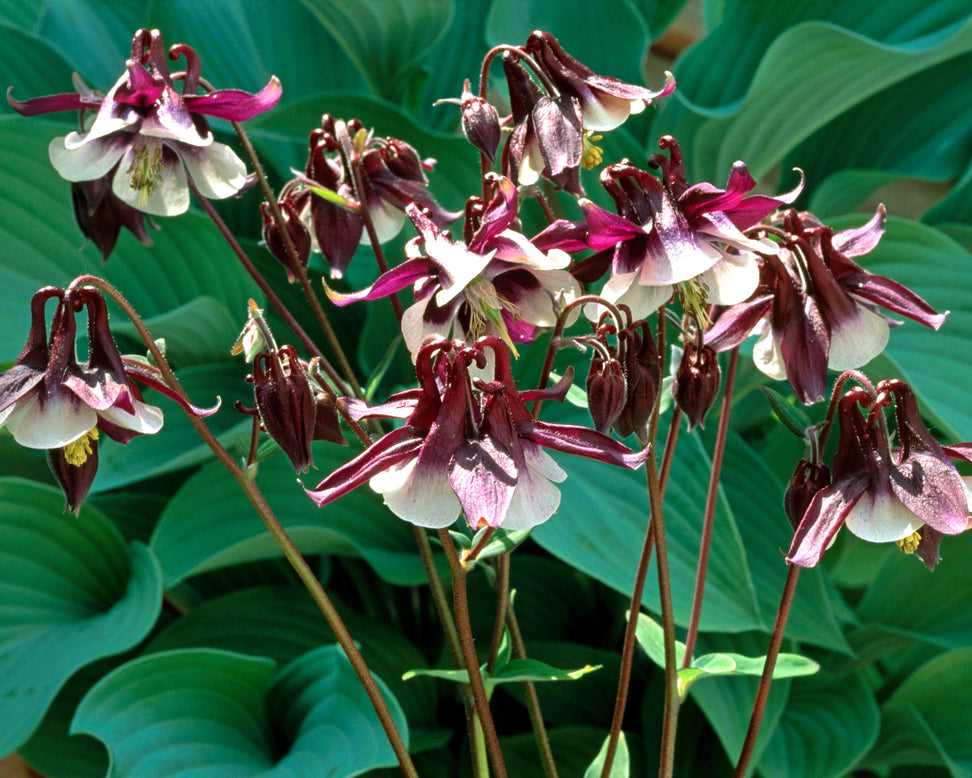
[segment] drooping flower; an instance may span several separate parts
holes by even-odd
[[[405,221],[404,211],[409,204],[416,203],[438,227],[445,227],[461,214],[443,209],[429,191],[425,171],[433,169],[434,159],[422,159],[411,145],[395,137],[377,138],[356,119],[344,121],[325,114],[322,118],[322,126],[311,132],[309,142],[310,150],[303,178],[295,180],[293,184],[304,184],[306,188],[294,190],[293,203],[310,229],[313,249],[322,253],[329,263],[331,278],[342,277],[358,245],[371,245],[362,211],[366,210],[379,243],[386,243],[399,233]]]
[[[473,340],[485,334],[497,335],[510,344],[533,341],[537,328],[555,325],[557,314],[553,300],[559,295],[567,303],[580,293],[579,285],[566,269],[571,258],[557,248],[544,254],[514,228],[517,212],[517,190],[508,178],[489,174],[496,193],[477,219],[467,219],[468,242],[452,241],[414,204],[405,210],[420,234],[406,246],[407,260],[379,277],[372,286],[353,294],[340,294],[328,288],[329,297],[338,305],[386,296],[414,284],[415,303],[405,311],[401,327],[407,348],[414,356],[429,334]]]
[[[86,238],[90,239],[101,252],[103,261],[107,261],[116,244],[121,228],[127,228],[143,245],[151,246],[152,242],[147,232],[145,224],[146,215],[125,203],[112,191],[112,173],[100,178],[88,181],[75,182],[71,184],[72,201],[75,217],[79,227]]]
[[[920,555],[931,568],[937,560],[937,546],[942,534],[958,534],[968,527],[969,503],[966,487],[945,450],[930,435],[920,417],[915,396],[909,386],[898,379],[878,382],[875,398],[860,386],[847,391],[839,400],[837,415],[839,435],[831,483],[815,492],[795,532],[786,561],[809,568],[816,565],[842,525],[854,534],[870,542],[898,542],[903,551],[914,552],[920,548],[922,538],[929,537]],[[893,403],[899,449],[892,449],[883,410]]]
[[[696,426],[703,426],[703,420],[718,394],[721,378],[721,373],[715,351],[709,345],[698,346],[695,341],[689,340],[685,344],[681,359],[675,373],[672,390],[675,402],[686,415],[689,431]]]
[[[538,246],[574,250],[583,244],[597,252],[579,263],[573,272],[580,281],[591,284],[610,270],[610,276],[600,293],[608,301],[629,306],[635,318],[645,317],[669,299],[677,289],[686,308],[704,324],[707,304],[727,305],[748,299],[760,279],[755,252],[775,252],[775,245],[743,234],[775,210],[795,199],[803,185],[781,196],[746,195],[756,185],[742,161],[734,164],[725,191],[706,183],[687,185],[680,150],[675,139],[665,135],[658,143],[670,156],[652,155],[648,165],[661,169],[661,179],[626,162],[610,166],[601,172],[601,182],[615,202],[617,214],[613,214],[586,200],[580,200],[586,222],[557,221],[534,238]]]
[[[140,29],[133,36],[132,51],[125,73],[103,98],[92,94],[58,94],[20,102],[12,98],[8,89],[8,100],[16,112],[26,116],[69,110],[97,112],[89,129],[53,139],[49,148],[50,160],[60,175],[71,182],[94,181],[109,175],[114,195],[127,205],[145,213],[168,216],[184,213],[190,204],[187,175],[203,197],[219,199],[235,195],[248,183],[245,165],[228,146],[214,141],[206,116],[242,122],[273,107],[281,97],[281,84],[275,77],[256,95],[230,88],[197,95],[201,62],[192,47],[177,43],[168,51],[172,60],[184,55],[187,65],[181,94],[177,92],[170,74],[160,31]]]
[[[763,329],[753,351],[756,366],[771,378],[788,381],[799,399],[808,405],[820,400],[827,389],[827,368],[840,371],[860,367],[882,352],[889,339],[889,321],[874,309],[877,305],[938,330],[947,315],[938,313],[919,296],[888,278],[872,275],[850,258],[870,253],[883,235],[887,212],[880,206],[872,219],[861,228],[834,233],[810,215],[787,210],[782,219],[784,236],[777,255],[763,257],[759,285],[751,298],[723,311],[706,335],[706,342],[720,351],[734,347],[759,328]]]
[[[96,470],[99,431],[124,445],[137,435],[155,433],[162,427],[162,410],[144,402],[132,378],[160,390],[198,416],[213,414],[216,408],[206,411],[194,408],[159,380],[157,368],[121,357],[108,329],[107,305],[102,294],[89,286],[67,291],[48,286],[35,294],[31,303],[31,324],[27,342],[12,368],[0,375],[0,426],[5,426],[21,446],[47,450],[54,475],[65,489],[69,508],[76,513],[85,497]],[[86,307],[88,314],[88,360],[80,365],[75,358],[76,312]],[[52,298],[58,300],[48,339],[45,312],[45,304]]]
[[[359,415],[399,418],[409,409],[405,425],[387,434],[353,460],[334,472],[307,494],[321,507],[369,480],[394,514],[418,526],[439,528],[450,526],[462,511],[470,525],[525,529],[546,521],[559,507],[560,493],[555,484],[567,476],[542,447],[631,468],[642,465],[648,450],[636,453],[604,435],[588,428],[533,421],[525,402],[543,398],[563,399],[567,384],[542,392],[520,392],[513,383],[508,349],[497,337],[484,337],[473,346],[433,337],[421,348],[415,365],[420,388],[397,396],[385,406],[367,411],[359,411]],[[489,361],[496,367],[493,381],[472,380],[469,372],[471,364],[485,365]]]

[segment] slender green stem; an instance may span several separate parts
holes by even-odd
[[[475,649],[469,616],[465,576],[466,572],[460,561],[452,539],[447,529],[439,529],[439,535],[452,573],[454,612],[465,666],[468,673],[478,716],[482,726],[491,765],[496,778],[506,778],[507,774],[500,745],[491,713],[484,683]]]
[[[254,170],[266,203],[277,226],[290,260],[293,274],[298,280],[316,318],[322,329],[355,396],[364,400],[364,394],[340,342],[317,296],[312,289],[303,263],[301,262],[289,231],[286,227],[276,196],[273,192],[258,156],[241,123],[232,121],[234,127]]]
[[[558,778],[555,762],[543,720],[535,684],[531,681],[525,681],[522,685],[524,690],[527,710],[530,718],[536,744],[540,755],[545,778]],[[506,622],[509,629],[513,648],[513,655],[518,659],[527,659],[527,653],[513,605],[511,604],[506,610]]]
[[[688,668],[691,664],[698,632],[705,587],[709,555],[722,465],[728,430],[734,384],[738,360],[738,346],[732,350],[729,363],[712,459],[709,484],[705,508],[690,622],[685,642],[686,647],[682,666]]]
[[[734,778],[744,778],[754,751],[771,684],[777,658],[779,653],[801,568],[796,565],[789,565],[783,592],[758,688],[748,730],[734,774]]]
[[[418,774],[386,703],[370,671],[336,609],[317,578],[273,512],[256,483],[219,442],[205,423],[198,417],[187,411],[187,416],[196,431],[237,482],[321,611],[357,674],[374,708],[405,775],[418,778]],[[93,277],[82,277],[73,283],[88,283],[104,291],[119,305],[132,322],[152,356],[167,385],[188,401],[188,396],[177,379],[136,311],[114,287],[101,279]]]

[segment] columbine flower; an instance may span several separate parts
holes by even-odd
[[[897,542],[905,552],[918,552],[931,568],[937,560],[937,547],[942,534],[956,534],[968,528],[969,503],[965,485],[944,449],[930,435],[920,417],[915,396],[909,386],[898,379],[879,382],[875,398],[858,386],[840,397],[838,410],[839,436],[831,484],[815,492],[797,528],[786,561],[809,568],[816,565],[842,525],[862,539],[874,542]],[[892,451],[882,409],[893,402],[900,448]],[[865,417],[860,409],[869,409]]]
[[[778,255],[764,257],[759,284],[753,297],[724,311],[706,335],[706,342],[720,351],[736,346],[756,329],[763,328],[753,352],[756,366],[771,378],[788,381],[801,402],[811,404],[821,399],[827,389],[827,368],[841,371],[860,367],[882,352],[889,339],[889,321],[873,309],[878,305],[938,330],[947,314],[938,314],[922,298],[888,278],[869,274],[850,258],[871,252],[883,234],[887,212],[880,206],[872,219],[861,228],[834,233],[810,215],[787,211],[782,220],[784,233]]]
[[[566,474],[541,447],[546,447],[630,468],[641,466],[647,457],[647,450],[635,453],[605,435],[583,427],[534,422],[524,402],[542,398],[563,399],[567,384],[549,391],[520,393],[513,383],[508,350],[496,337],[485,337],[470,348],[460,342],[432,339],[422,347],[415,365],[420,389],[394,397],[387,406],[372,410],[366,415],[400,418],[407,407],[411,409],[404,426],[389,433],[306,493],[321,507],[369,480],[394,514],[418,526],[441,528],[451,525],[462,511],[470,525],[525,529],[546,521],[559,508],[560,492],[554,484],[564,480]],[[468,373],[472,363],[482,364],[495,363],[495,380],[474,382]],[[494,352],[488,360],[485,350]]]
[[[666,73],[666,84],[660,91],[653,91],[641,86],[626,83],[611,77],[600,76],[565,52],[552,34],[535,30],[528,38],[525,50],[533,55],[557,89],[576,99],[581,107],[583,128],[590,131],[608,131],[621,125],[630,115],[640,113],[652,100],[671,94],[675,88],[675,81],[671,73]]]
[[[670,152],[670,158],[660,154],[651,156],[648,165],[662,169],[662,180],[626,162],[610,166],[601,172],[601,181],[616,203],[617,216],[585,200],[580,201],[587,223],[555,222],[534,239],[540,247],[557,246],[570,250],[582,242],[597,253],[579,263],[573,274],[586,284],[611,271],[600,295],[609,301],[629,306],[635,318],[645,317],[669,299],[677,287],[685,307],[704,325],[707,304],[730,304],[747,299],[756,287],[760,272],[753,252],[775,252],[775,245],[745,236],[744,232],[779,207],[796,199],[803,185],[779,197],[746,194],[756,185],[743,162],[735,162],[725,191],[706,183],[687,185],[679,147],[674,139],[665,135],[658,144]]]
[[[310,150],[304,176],[291,185],[305,184],[307,188],[302,191],[295,190],[292,201],[311,231],[313,249],[322,253],[329,263],[331,278],[342,277],[358,245],[371,245],[362,211],[366,210],[379,243],[386,243],[399,233],[405,221],[404,209],[413,202],[426,212],[436,225],[443,227],[455,220],[460,214],[444,210],[427,190],[428,182],[424,172],[433,169],[434,159],[421,160],[413,146],[395,138],[376,138],[356,118],[346,122],[326,114],[322,118],[322,127],[311,132],[309,140]]]
[[[112,190],[112,176],[108,175],[94,180],[71,183],[73,209],[78,225],[85,237],[91,240],[101,252],[103,261],[107,261],[116,244],[121,228],[125,226],[143,245],[152,246],[152,242],[147,232],[145,224],[146,215],[123,202]]]
[[[468,243],[451,241],[431,220],[413,204],[405,210],[420,234],[406,246],[407,260],[379,277],[371,287],[353,294],[343,295],[328,289],[328,295],[339,305],[386,296],[414,283],[415,303],[405,311],[402,321],[403,336],[409,350],[414,356],[428,335],[461,336],[471,341],[485,334],[497,335],[509,344],[533,341],[538,327],[554,326],[557,315],[553,298],[558,295],[567,303],[580,293],[580,287],[566,269],[570,261],[568,254],[556,249],[545,253],[536,248],[525,236],[513,229],[517,211],[517,191],[511,180],[491,174],[497,192],[476,222],[467,221]]]
[[[162,410],[142,402],[141,394],[131,381],[133,377],[167,394],[198,416],[216,412],[195,409],[161,383],[156,368],[121,358],[108,329],[107,306],[101,292],[86,286],[69,292],[48,286],[35,294],[31,303],[31,324],[28,340],[13,367],[0,375],[0,426],[5,426],[19,444],[29,448],[48,450],[53,473],[65,489],[69,509],[77,512],[88,490],[96,468],[99,431],[124,444],[137,435],[156,433],[162,427]],[[88,361],[79,365],[75,356],[76,312],[85,307],[88,312]],[[48,300],[58,299],[48,340],[44,308]]]
[[[232,89],[197,95],[201,62],[193,49],[180,43],[169,49],[170,58],[185,57],[187,66],[181,95],[175,90],[159,31],[140,29],[135,34],[126,72],[103,98],[90,94],[59,94],[20,102],[7,95],[12,108],[22,115],[29,116],[65,110],[98,111],[88,131],[54,139],[48,148],[52,164],[61,176],[72,182],[97,180],[113,172],[112,191],[122,202],[144,213],[167,216],[185,213],[189,205],[188,174],[201,196],[218,199],[237,194],[248,183],[245,165],[229,147],[214,141],[206,116],[242,122],[275,106],[281,94],[281,84],[275,77],[256,95]]]

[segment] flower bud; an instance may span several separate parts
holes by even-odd
[[[283,221],[283,227],[288,233],[296,253],[296,260],[302,268],[306,269],[311,251],[311,238],[309,230],[302,220],[291,196],[287,195],[278,202],[279,211]],[[285,266],[289,282],[293,283],[297,275],[297,269],[281,232],[281,226],[273,217],[267,203],[261,203],[261,210],[263,217],[263,237],[269,251]]]
[[[311,443],[315,431],[316,401],[304,368],[298,359],[294,348],[285,344],[277,350],[259,354],[255,360],[253,377],[255,402],[265,429],[287,455],[298,472],[306,472],[312,462]]]
[[[469,81],[466,79],[460,101],[462,130],[466,138],[492,162],[494,162],[501,135],[500,123],[498,113],[495,107],[485,99],[472,93],[469,89]]]
[[[621,437],[627,437],[636,432],[643,444],[647,439],[647,425],[654,408],[661,380],[661,371],[656,344],[644,320],[639,320],[619,333],[619,339],[624,342],[623,354],[624,370],[627,386],[627,400],[614,424],[614,428]]]
[[[614,358],[606,360],[595,351],[586,383],[589,411],[595,427],[599,432],[606,433],[612,426],[625,405],[626,397],[626,381],[620,363]]]
[[[689,430],[702,423],[706,414],[714,402],[720,387],[721,374],[716,353],[712,347],[706,345],[699,349],[694,342],[690,341],[685,344],[683,355],[675,375],[673,390],[675,402],[687,417]]]
[[[816,493],[830,485],[831,477],[829,468],[821,463],[811,463],[803,458],[798,464],[784,494],[784,506],[785,512],[792,526],[796,530]]]

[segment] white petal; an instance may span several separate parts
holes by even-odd
[[[517,482],[511,502],[501,526],[507,530],[517,530],[530,528],[544,522],[558,510],[561,499],[560,490],[551,481],[547,473],[558,476],[558,472],[563,475],[555,480],[562,480],[567,476],[546,453],[536,447],[542,457],[527,455],[527,468],[518,475]]]
[[[972,476],[961,476],[962,487],[966,495],[970,514],[972,512]]]
[[[663,238],[662,243],[664,251],[659,254],[648,256],[641,266],[639,282],[643,285],[657,286],[682,282],[695,277],[712,267],[722,256],[722,252],[704,241],[692,240],[667,241]]]
[[[645,318],[670,299],[673,293],[673,287],[669,285],[643,285],[639,283],[632,283],[625,292],[614,301],[618,305],[628,305],[635,319]]]
[[[838,327],[832,328],[828,365],[831,370],[842,371],[861,367],[883,351],[889,340],[889,325],[883,317],[861,306],[857,306],[858,316],[853,320],[841,322]]]
[[[540,174],[546,166],[541,151],[538,140],[534,136],[526,145],[524,149],[519,170],[517,172],[518,183],[522,185],[527,186],[537,183],[540,177]]]
[[[163,157],[162,179],[154,192],[141,202],[142,191],[131,187],[131,179],[125,172],[131,164],[134,154],[133,148],[129,147],[125,152],[113,181],[112,190],[117,197],[130,206],[138,210],[152,215],[165,216],[172,216],[184,213],[188,210],[190,202],[189,192],[185,169],[179,157],[170,150]]]
[[[766,375],[776,380],[786,380],[786,369],[779,343],[774,338],[771,328],[767,327],[754,345],[753,352],[754,363],[758,369]]]
[[[595,99],[583,102],[583,125],[585,129],[593,131],[608,131],[620,126],[633,113],[637,113],[644,110],[645,105],[642,100],[629,100],[615,96],[603,93],[596,94]]]
[[[217,142],[205,147],[192,146],[180,143],[172,146],[183,160],[190,177],[203,196],[209,199],[223,199],[237,194],[246,183],[247,175],[245,165],[235,153],[226,145]]]
[[[925,524],[922,520],[891,495],[878,495],[876,499],[866,491],[850,511],[845,520],[846,529],[864,540],[872,542],[893,542],[907,537]]]
[[[447,527],[455,521],[462,508],[446,473],[416,473],[418,456],[402,464],[378,474],[370,480],[371,488],[383,495],[386,504],[397,516],[418,526],[433,528]]]
[[[708,270],[700,276],[700,281],[708,287],[708,302],[718,305],[733,305],[747,300],[755,290],[759,282],[759,267],[753,255],[747,252],[743,254],[726,254]]]
[[[161,429],[163,422],[163,415],[160,408],[135,400],[134,405],[136,413],[132,415],[118,408],[109,408],[103,411],[99,412],[99,416],[120,427],[143,434],[154,434]]]
[[[401,323],[402,334],[407,348],[412,356],[413,362],[426,337],[431,334],[438,334],[444,337],[449,338],[455,322],[452,320],[445,322],[442,327],[435,327],[425,319],[425,311],[432,297],[428,297],[415,303],[403,312]]]
[[[383,244],[398,235],[404,225],[405,213],[380,197],[376,197],[374,202],[369,202],[368,209],[379,243]],[[366,245],[370,246],[371,242],[367,230],[364,230],[359,241],[359,245]]]
[[[106,175],[124,154],[129,146],[118,137],[97,140],[72,148],[66,144],[75,133],[68,136],[55,138],[50,142],[48,150],[51,163],[60,176],[69,181],[87,181],[96,179]]]
[[[93,409],[81,403],[76,405],[68,398],[48,398],[43,407],[39,405],[37,393],[32,393],[15,403],[14,410],[7,418],[6,424],[17,443],[28,448],[41,449],[54,449],[62,447],[78,439],[93,428],[97,421],[97,415]]]

